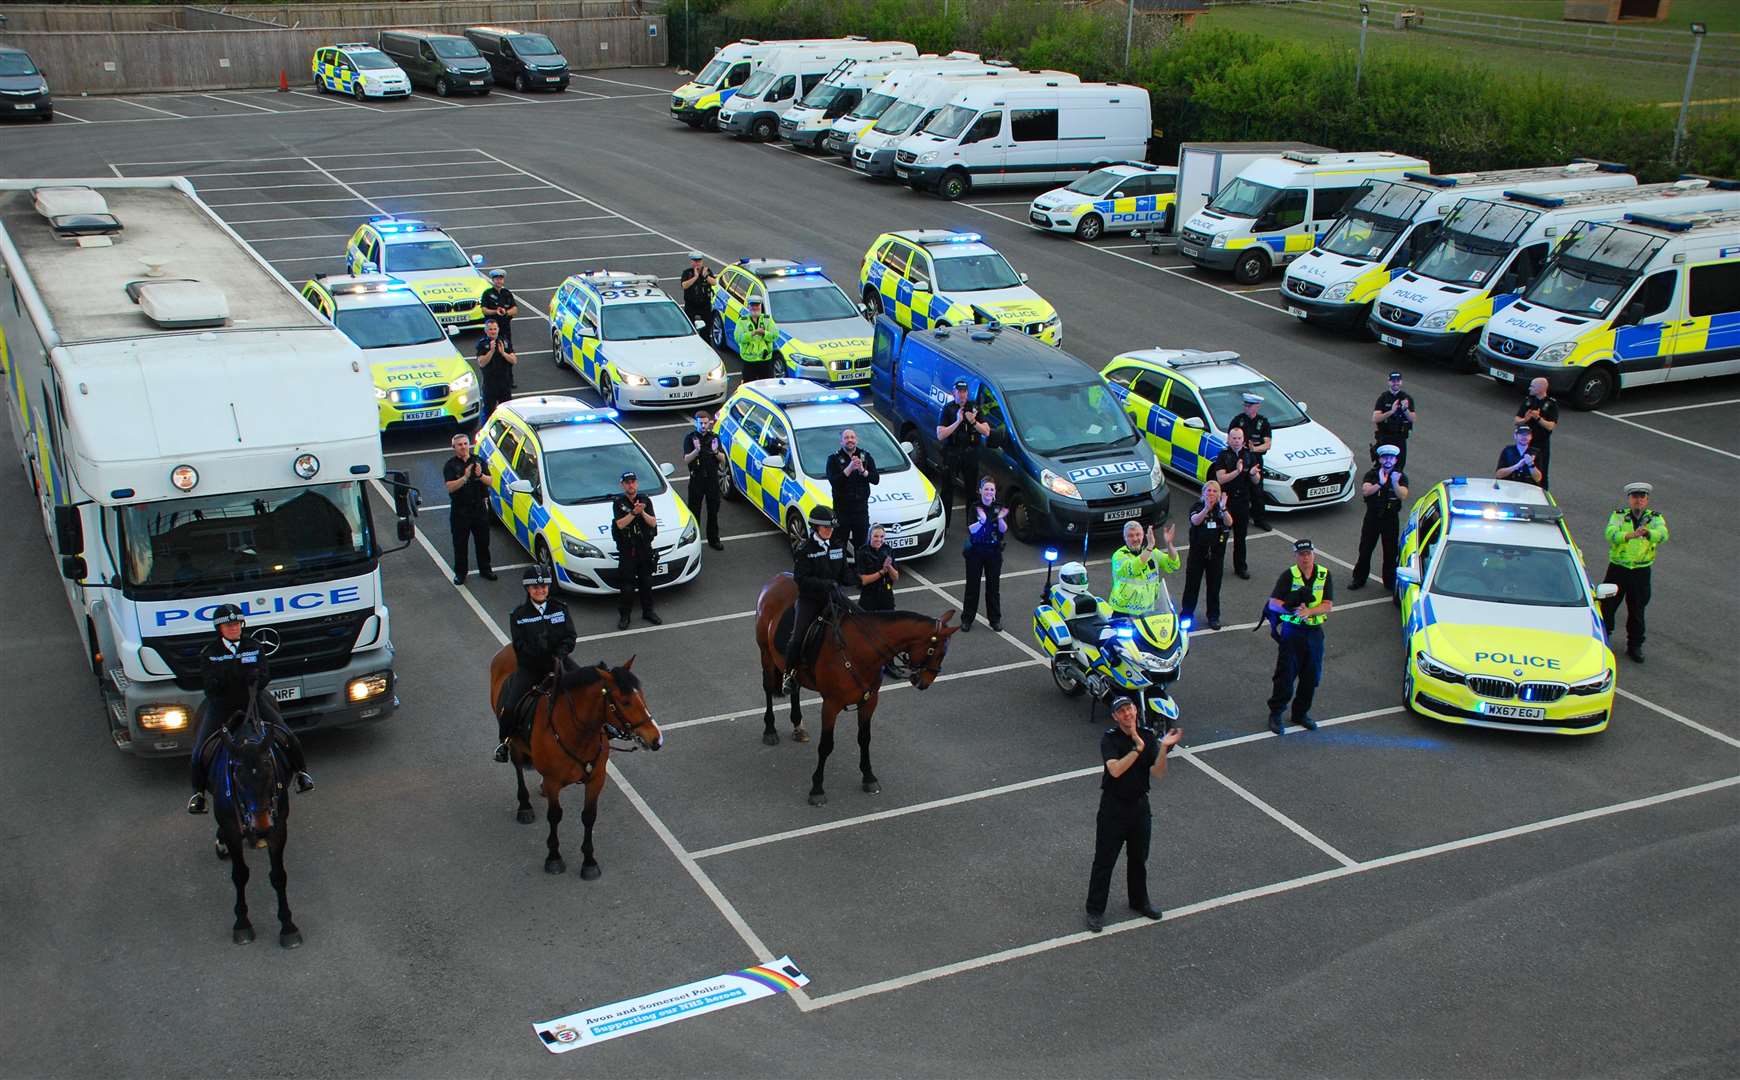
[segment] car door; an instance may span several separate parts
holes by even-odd
[[[1648,276],[1633,290],[1614,319],[1614,357],[1621,374],[1621,384],[1627,387],[1660,383],[1668,379],[1683,308],[1680,268],[1674,267]]]
[[[1225,446],[1224,441],[1213,430],[1213,421],[1193,385],[1176,375],[1164,375],[1162,408],[1173,417],[1170,452],[1173,467],[1180,473],[1193,476],[1199,483],[1206,481],[1211,464]]]
[[[1007,143],[1000,174],[1012,183],[1051,181],[1059,177],[1058,160],[1058,107],[1053,104],[1045,107],[1014,108],[1009,111],[1008,138],[999,141]]]
[[[498,519],[508,528],[512,528],[510,511],[512,507],[511,494],[507,491],[520,445],[520,434],[505,420],[498,417],[490,422],[480,446],[490,471],[489,484],[489,502]]]
[[[1731,258],[1725,261],[1714,261],[1692,264],[1687,269],[1687,294],[1684,315],[1676,329],[1669,380],[1692,379],[1740,372],[1740,260]]]
[[[1002,180],[1012,143],[1004,129],[1004,111],[992,110],[980,114],[962,135],[958,145],[961,164],[966,166],[975,183],[994,184]]]
[[[768,513],[759,496],[759,481],[761,462],[764,453],[759,444],[768,413],[749,398],[739,398],[728,411],[724,430],[727,435],[727,449],[728,467],[733,488],[761,512]],[[777,513],[769,516],[778,524]]]
[[[514,470],[515,478],[530,483],[531,493],[511,492],[513,512],[508,525],[527,552],[535,552],[537,536],[548,519],[543,509],[544,490],[539,448],[535,434],[521,433],[520,444]]]
[[[904,276],[907,285],[908,297],[905,302],[911,307],[913,327],[921,329],[947,321],[941,317],[950,303],[937,295],[933,262],[928,252],[919,246],[909,249],[907,265]]]
[[[745,315],[745,279],[751,275],[735,266],[727,266],[718,277],[713,297],[713,306],[716,316],[709,328],[711,342],[715,347],[736,351],[735,331],[737,324]]]
[[[1312,247],[1315,242],[1314,234],[1307,226],[1309,191],[1304,188],[1289,188],[1283,190],[1252,226],[1261,241],[1274,252],[1277,265],[1285,264]]]
[[[580,310],[574,338],[576,367],[580,374],[596,388],[603,363],[601,359],[601,309],[598,297],[590,292],[582,292],[580,299]]]
[[[1406,529],[1400,539],[1398,564],[1411,572],[1416,578],[1415,583],[1402,586],[1399,581],[1398,605],[1409,622],[1409,636],[1413,633],[1421,616],[1414,608],[1442,533],[1443,515],[1440,493],[1436,490],[1417,504],[1410,515]]]

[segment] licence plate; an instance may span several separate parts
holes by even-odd
[[[444,410],[438,408],[415,410],[401,414],[401,419],[407,421],[418,421],[435,419],[443,415]]]
[[[909,171],[902,167],[896,165],[895,173],[898,178],[905,179],[909,177]]]
[[[916,547],[920,541],[918,536],[899,536],[897,537],[885,537],[885,544],[892,549],[902,549]]]
[[[1185,245],[1180,244],[1179,251],[1186,256],[1194,258],[1201,255],[1201,249],[1193,246]]]
[[[673,400],[678,400],[689,399],[697,396],[698,391],[672,391],[666,396]]]
[[[1043,225],[1050,225],[1049,218],[1037,212],[1031,212],[1029,220],[1036,224]]]
[[[1380,334],[1379,339],[1382,344],[1395,348],[1402,348],[1404,344],[1403,340],[1398,337],[1387,334]]]
[[[1501,381],[1508,382],[1516,382],[1516,377],[1513,372],[1497,368],[1488,368],[1488,374],[1492,377]]]
[[[1123,509],[1113,510],[1104,512],[1102,520],[1109,521],[1125,520],[1139,518],[1143,512],[1143,507],[1131,507]]]
[[[867,171],[868,167],[867,162],[861,161],[854,158],[852,164],[854,168],[860,171]]]
[[[481,79],[473,79],[469,81],[470,85],[475,86],[480,86],[484,85],[484,81]]]
[[[1338,493],[1342,488],[1339,484],[1312,487],[1306,490],[1306,498],[1312,498],[1331,495]]]
[[[1306,319],[1308,315],[1307,311],[1301,308],[1289,305],[1286,309],[1286,313],[1291,316],[1300,319]]]
[[[1536,707],[1487,703],[1482,702],[1481,710],[1484,715],[1500,718],[1531,720],[1543,720],[1545,712],[1544,708]]]
[[[268,688],[270,695],[274,701],[282,702],[300,700],[302,696],[302,687],[298,685],[289,685],[285,686],[272,686]]]
[[[32,110],[36,108],[35,103],[15,103],[12,107],[16,110]]]
[[[545,78],[547,82],[561,82],[561,76],[546,76]]]

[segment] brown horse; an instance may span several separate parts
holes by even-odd
[[[820,806],[827,802],[823,786],[824,767],[832,751],[836,718],[843,709],[857,707],[862,790],[873,795],[881,790],[870,764],[871,721],[876,707],[885,665],[920,690],[927,689],[939,673],[952,635],[960,628],[947,623],[956,613],[952,608],[938,618],[901,611],[856,613],[843,616],[838,631],[826,630],[813,667],[800,667],[798,685],[818,691],[823,700],[823,729],[808,803]],[[798,589],[791,573],[781,573],[764,585],[757,602],[755,633],[760,652],[763,687],[766,698],[764,744],[778,744],[772,701],[781,687],[784,669],[782,620],[794,605]],[[791,717],[794,741],[805,742],[798,688],[791,694]]]
[[[563,815],[559,794],[565,786],[584,783],[586,799],[581,819],[584,826],[582,880],[594,880],[602,873],[594,857],[592,834],[613,740],[626,752],[642,748],[657,751],[662,745],[662,735],[647,706],[639,678],[632,673],[632,657],[620,667],[611,668],[601,662],[592,667],[564,668],[529,695],[534,718],[528,740],[517,733],[508,742],[516,776],[518,805],[516,820],[523,825],[533,823],[534,817],[523,772],[528,763],[541,774],[549,827],[545,872],[558,875],[566,870],[559,848],[558,827]],[[512,646],[503,646],[490,663],[490,701],[495,703],[504,683],[517,666]]]

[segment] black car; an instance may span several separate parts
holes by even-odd
[[[491,66],[469,40],[462,36],[419,30],[392,30],[379,32],[379,49],[394,60],[414,85],[434,90],[439,96],[446,97],[456,93],[489,94],[493,83]]]
[[[53,119],[53,104],[45,76],[26,52],[20,49],[0,46],[0,115],[10,118],[39,118],[45,122]]]
[[[498,84],[511,87],[522,93],[540,89],[559,92],[567,90],[570,80],[569,63],[546,35],[492,27],[474,27],[464,30],[464,36],[472,42],[487,60]]]

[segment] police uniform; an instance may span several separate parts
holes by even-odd
[[[1186,559],[1186,581],[1182,604],[1182,618],[1193,619],[1199,589],[1206,577],[1207,591],[1207,618],[1210,629],[1218,629],[1220,620],[1220,593],[1228,528],[1226,520],[1221,517],[1221,511],[1226,509],[1224,498],[1213,513],[1205,514],[1201,523],[1195,523],[1196,516],[1204,511],[1205,501],[1199,498],[1190,508],[1189,548]]]
[[[1260,411],[1255,417],[1242,412],[1228,424],[1228,429],[1237,428],[1244,431],[1246,451],[1255,456],[1255,465],[1261,467],[1265,451],[1252,449],[1259,444],[1267,444],[1272,437],[1272,424]],[[1261,484],[1252,483],[1250,494],[1250,521],[1266,531],[1271,527],[1267,523],[1264,492]],[[1260,405],[1263,401],[1262,396],[1252,393],[1242,394],[1243,403]],[[1244,565],[1242,557],[1235,550],[1235,570]]]
[[[715,550],[722,550],[718,521],[720,498],[719,478],[721,466],[716,452],[721,449],[716,429],[708,428],[704,432],[696,427],[685,434],[682,443],[682,454],[686,458],[699,447],[699,451],[688,466],[690,476],[688,504],[692,512],[705,519],[705,533],[707,541]]]
[[[1538,482],[1530,469],[1524,468],[1502,478],[1513,480],[1520,483],[1534,484],[1545,489],[1545,472],[1541,458],[1534,448],[1531,435],[1530,449],[1526,452],[1533,462],[1533,469],[1541,471],[1542,477]],[[1502,449],[1497,462],[1497,470],[1501,472],[1518,465],[1526,454],[1513,443]],[[1529,425],[1518,424],[1517,434],[1526,429],[1533,431]]]
[[[1413,422],[1405,414],[1417,411],[1412,394],[1404,390],[1398,391],[1387,390],[1376,399],[1373,412],[1387,414],[1374,425],[1374,435],[1371,449],[1372,461],[1377,463],[1378,447],[1387,444],[1397,448],[1397,470],[1405,468],[1407,457],[1407,445]],[[1403,409],[1394,414],[1388,413],[1397,400],[1403,402]],[[1401,372],[1390,372],[1390,381],[1401,381]]]
[[[1235,451],[1229,446],[1218,453],[1211,466],[1211,473],[1221,483],[1224,501],[1232,517],[1233,563],[1235,574],[1242,578],[1249,578],[1246,549],[1248,527],[1252,519],[1253,490],[1258,486],[1250,479],[1250,469],[1260,466],[1261,458],[1247,448]],[[1220,480],[1220,471],[1233,472],[1242,461],[1246,470],[1233,479]]]
[[[1144,615],[1152,611],[1157,603],[1161,574],[1178,571],[1182,563],[1175,554],[1155,548],[1144,555],[1126,545],[1118,548],[1112,555],[1112,586],[1106,601],[1116,613],[1134,615]]]
[[[1138,735],[1144,744],[1134,763],[1115,778],[1108,767],[1102,769],[1099,806],[1096,817],[1095,849],[1086,904],[1089,928],[1097,932],[1109,898],[1111,876],[1121,849],[1125,855],[1128,903],[1132,909],[1151,918],[1160,918],[1160,911],[1151,904],[1147,888],[1146,862],[1151,844],[1150,772],[1161,754],[1160,735],[1152,728],[1138,725]],[[1133,751],[1136,742],[1115,725],[1103,734],[1099,754],[1103,763],[1119,760]],[[1114,703],[1116,709],[1127,698]]]
[[[1645,636],[1645,609],[1651,596],[1651,574],[1657,547],[1670,537],[1664,516],[1652,509],[1634,510],[1627,506],[1612,511],[1605,529],[1610,561],[1603,582],[1617,585],[1619,592],[1601,602],[1605,630],[1611,642],[1618,609],[1622,600],[1626,607],[1627,656],[1635,662],[1644,662],[1643,647]],[[1653,489],[1649,483],[1626,484],[1625,494],[1649,495]],[[1646,530],[1644,538],[1628,535],[1638,529]]]
[[[826,474],[830,484],[833,508],[838,524],[832,542],[838,546],[849,542],[854,550],[867,545],[869,532],[868,507],[871,487],[879,483],[879,474],[872,456],[861,448],[849,455],[843,447],[827,457]],[[846,473],[846,467],[854,456],[862,462],[863,472]]]
[[[1362,479],[1362,483],[1380,485],[1374,494],[1364,496],[1365,512],[1356,560],[1349,583],[1349,589],[1362,589],[1370,572],[1372,555],[1381,540],[1382,562],[1379,575],[1386,590],[1393,590],[1399,533],[1399,517],[1402,501],[1400,490],[1408,486],[1408,478],[1395,460],[1399,455],[1399,448],[1389,443],[1375,448],[1380,464],[1368,470]],[[1381,459],[1387,456],[1392,458],[1388,481],[1383,480],[1385,470]]]
[[[942,440],[941,451],[943,470],[938,482],[939,494],[944,508],[946,533],[952,521],[952,506],[957,484],[966,493],[976,489],[976,479],[973,474],[977,464],[977,449],[983,440],[972,421],[963,421],[949,436]],[[939,427],[948,427],[956,422],[964,409],[973,412],[974,418],[978,418],[977,409],[970,401],[963,407],[961,403],[951,400],[942,410]],[[963,378],[955,383],[956,389],[966,389],[967,383]]]
[[[499,336],[493,344],[487,333],[476,345],[476,361],[480,372],[482,391],[482,402],[478,416],[479,427],[486,423],[495,408],[512,396],[513,382],[512,365],[499,356],[494,356],[486,365],[484,357],[491,356],[492,346],[499,343],[505,351],[512,351]]]
[[[1305,580],[1296,563],[1281,573],[1270,596],[1290,609],[1278,615],[1278,654],[1268,706],[1270,728],[1277,734],[1283,734],[1282,712],[1291,702],[1291,721],[1310,730],[1317,729],[1317,722],[1308,715],[1321,674],[1324,646],[1322,627],[1328,613],[1305,616],[1294,614],[1292,608],[1315,606],[1325,601],[1333,601],[1332,583],[1328,569],[1316,562],[1311,581]],[[1295,553],[1314,550],[1310,540],[1299,540],[1294,544]]]
[[[773,376],[772,359],[778,332],[776,321],[763,311],[759,301],[755,301],[749,314],[736,325],[735,342],[744,369],[743,374],[744,382]]]
[[[963,550],[966,574],[964,601],[961,620],[962,632],[970,631],[979,607],[982,577],[986,615],[993,631],[1001,631],[1000,576],[1008,520],[1002,517],[1004,506],[997,500],[986,506],[978,497],[964,511],[968,525]]]
[[[518,705],[527,693],[551,674],[570,655],[576,644],[577,632],[570,613],[564,604],[552,595],[540,605],[529,598],[510,612],[511,645],[516,659],[516,668],[503,685],[498,704],[498,735],[503,742],[512,734],[511,727]],[[523,584],[550,584],[550,579],[534,566],[523,578]],[[507,755],[498,753],[498,760],[505,760]]]
[[[818,508],[810,517],[812,531],[794,546],[794,574],[798,595],[794,606],[791,633],[785,644],[784,657],[788,683],[795,685],[800,648],[809,629],[842,587],[851,583],[851,566],[843,549],[817,536],[813,528],[834,524],[833,514],[826,508]]]
[[[863,582],[863,576],[877,573],[882,570],[885,561],[893,561],[894,551],[885,544],[878,546],[867,543],[855,551],[855,567],[859,575],[860,589],[859,604],[865,611],[890,611],[895,609],[893,581],[886,577],[879,577],[868,583]]]
[[[689,281],[683,285],[684,311],[691,320],[706,320],[711,318],[713,278],[710,268],[703,263],[698,274],[693,262],[705,259],[700,252],[690,252],[691,264],[685,267],[679,276],[679,281]],[[695,274],[693,280],[688,280],[691,273]]]
[[[1530,393],[1518,407],[1515,418],[1519,425],[1527,424],[1532,434],[1530,452],[1541,475],[1539,486],[1545,491],[1549,486],[1549,466],[1552,431],[1541,424],[1543,420],[1556,425],[1559,419],[1559,405],[1552,397],[1538,398]],[[1529,412],[1539,409],[1539,419],[1524,419]]]
[[[298,790],[306,791],[314,785],[307,775],[303,747],[287,726],[265,690],[271,678],[268,654],[260,642],[245,631],[235,643],[220,636],[201,650],[200,669],[205,698],[198,710],[199,718],[190,761],[190,778],[194,799],[188,804],[191,813],[204,813],[202,792],[207,779],[203,751],[208,739],[222,727],[232,727],[236,716],[246,712],[251,702],[284,748],[288,764],[298,779]],[[215,628],[229,621],[242,621],[240,609],[228,604],[219,607],[213,624]]]
[[[495,322],[498,327],[500,339],[508,350],[512,351],[511,323],[513,316],[492,314],[494,309],[513,309],[517,307],[517,301],[512,291],[504,284],[496,284],[496,278],[492,275],[492,286],[484,291],[480,299],[481,306],[487,312],[486,319]]]
[[[464,459],[455,454],[443,466],[443,481],[452,482],[465,477],[469,466],[475,462],[479,468],[479,478],[467,478],[460,487],[449,493],[449,520],[453,551],[454,584],[462,584],[468,575],[469,547],[475,546],[478,572],[487,580],[495,580],[491,562],[486,478],[489,474],[488,462],[475,454]]]
[[[617,549],[617,569],[619,596],[619,629],[625,629],[628,624],[634,596],[638,592],[643,619],[654,624],[662,623],[653,608],[652,579],[656,566],[653,542],[657,530],[634,511],[633,503],[639,500],[648,511],[652,509],[650,497],[638,494],[632,499],[624,493],[614,496],[611,506],[611,533]],[[618,527],[617,522],[631,514],[626,527]],[[635,478],[631,471],[621,475],[624,482]]]

